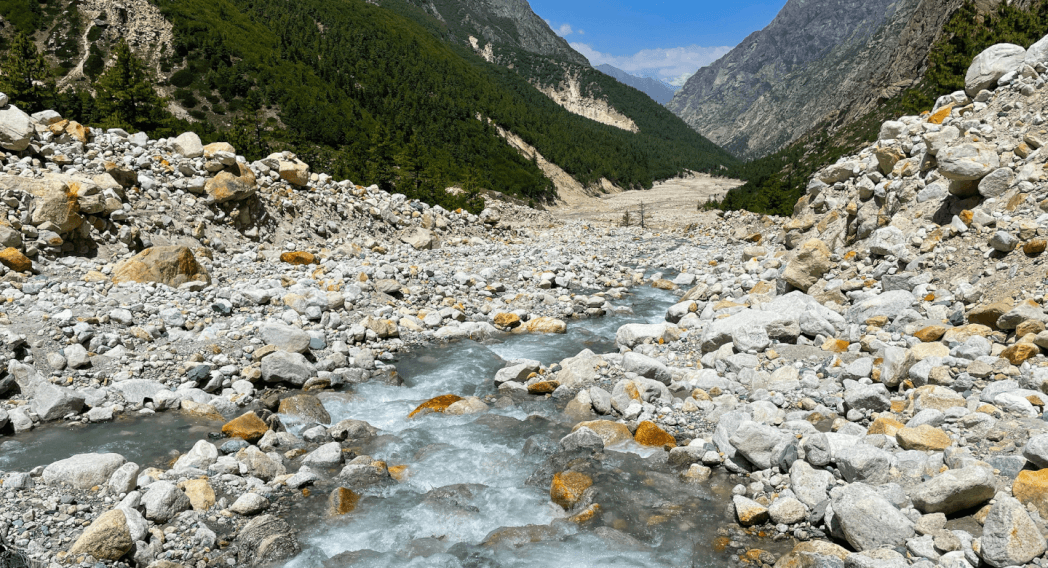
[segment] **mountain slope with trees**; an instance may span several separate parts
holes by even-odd
[[[151,105],[162,114],[123,126],[161,136],[192,128],[206,140],[227,138],[252,160],[276,150],[293,149],[319,168],[364,183],[373,183],[436,203],[457,206],[468,204],[443,189],[456,184],[472,192],[487,188],[537,203],[552,201],[555,189],[534,162],[521,156],[499,137],[495,124],[514,133],[585,185],[607,180],[625,188],[643,188],[685,170],[716,171],[735,160],[639,92],[609,80],[605,96],[623,106],[640,128],[640,133],[625,132],[569,113],[536,90],[532,75],[488,62],[448,34],[448,26],[423,8],[398,0],[377,5],[359,0],[298,0],[290,3],[273,0],[152,0],[172,34],[170,51],[146,54],[137,50],[146,78],[167,101]],[[66,14],[78,13],[83,23],[71,30],[68,18],[44,10],[37,19],[13,25],[41,46],[44,38],[87,36],[88,45],[54,41],[75,54],[65,59],[54,48],[44,52],[58,82],[70,72],[62,65],[83,61],[84,79],[50,95],[54,104],[14,96],[14,101],[32,111],[53,106],[65,116],[91,124],[110,124],[98,94],[118,55],[120,27],[127,17],[118,13],[80,13],[82,5],[69,3]],[[526,68],[555,75],[564,66],[582,65],[507,43]],[[0,1],[0,15],[14,24],[18,0]],[[7,42],[9,53],[15,44],[13,35]]]

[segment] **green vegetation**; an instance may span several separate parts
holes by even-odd
[[[818,170],[842,156],[854,153],[875,141],[880,125],[885,121],[903,114],[919,114],[932,108],[936,97],[964,89],[964,77],[974,57],[987,48],[998,43],[1012,43],[1028,47],[1048,34],[1048,0],[1040,0],[1027,11],[1004,3],[988,14],[980,14],[972,1],[968,0],[950,16],[941,37],[929,52],[928,70],[919,85],[879,105],[875,110],[856,121],[831,132],[828,124],[818,125],[806,136],[776,153],[729,169],[727,175],[745,180],[746,184],[730,191],[721,202],[708,204],[727,210],[745,209],[756,212],[783,215],[790,214],[796,201],[804,194],[809,179]]]
[[[53,102],[55,97],[55,86],[50,66],[27,34],[19,32],[15,37],[0,64],[0,92],[7,94],[9,98],[19,104],[35,107],[41,107]]]
[[[95,85],[98,96],[96,101],[101,118],[100,122],[102,126],[112,128],[116,127],[134,130],[154,131],[161,127],[170,118],[165,109],[165,101],[157,95],[150,82],[147,73],[142,64],[131,52],[126,42],[120,41],[114,50],[115,58],[114,64],[106,70]]]

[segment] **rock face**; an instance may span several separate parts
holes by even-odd
[[[894,52],[907,37],[908,27],[918,8],[917,0],[898,2],[883,0],[868,2],[842,0],[790,0],[766,28],[752,34],[725,56],[692,76],[667,107],[700,133],[739,156],[752,157],[769,153],[803,134],[829,113],[867,104],[877,91],[891,85],[882,77],[892,65]]]
[[[118,264],[114,270],[113,282],[158,282],[176,288],[188,282],[210,283],[210,275],[197,261],[192,252],[187,247],[166,246],[162,247],[150,247],[132,258]]]

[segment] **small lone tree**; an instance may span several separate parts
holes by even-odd
[[[11,46],[0,63],[0,92],[7,94],[11,101],[28,111],[33,112],[44,109],[48,105],[52,103],[55,95],[55,87],[51,67],[30,37],[20,32],[14,38]]]
[[[158,96],[149,81],[148,73],[143,65],[133,54],[125,41],[121,40],[114,50],[116,58],[114,64],[105,71],[96,84],[98,96],[98,104],[104,126],[151,131],[161,126],[167,116],[164,108],[165,100]]]

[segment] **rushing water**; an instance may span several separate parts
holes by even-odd
[[[318,502],[297,522],[313,526],[301,535],[304,551],[287,568],[352,565],[381,567],[408,566],[445,567],[474,566],[702,566],[724,564],[726,559],[713,553],[712,537],[725,500],[715,499],[710,486],[682,484],[664,461],[664,453],[631,443],[609,449],[594,482],[601,511],[595,519],[581,526],[567,520],[567,514],[549,499],[549,486],[528,485],[527,480],[545,460],[543,453],[526,451],[526,444],[554,443],[570,431],[571,423],[558,412],[563,405],[538,396],[506,406],[496,404],[486,413],[461,416],[434,414],[408,420],[406,415],[421,402],[445,394],[482,396],[496,393],[491,378],[508,360],[520,358],[540,359],[545,366],[588,348],[599,353],[614,350],[614,334],[623,323],[662,321],[666,308],[676,300],[671,294],[643,286],[618,304],[632,306],[633,313],[572,322],[564,335],[513,336],[500,343],[485,345],[467,341],[413,352],[396,365],[406,385],[361,384],[352,397],[325,401],[333,422],[349,418],[366,421],[380,430],[380,437],[363,448],[369,455],[393,465],[407,465],[408,479],[391,488],[366,490],[355,511],[339,519],[325,518]]]

